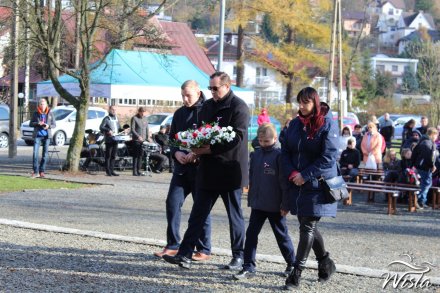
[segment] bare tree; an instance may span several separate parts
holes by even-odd
[[[167,0],[162,0],[155,12],[151,13],[141,8],[149,5],[149,1],[87,0],[76,0],[71,7],[62,7],[62,0],[48,1],[54,4],[53,8],[48,5],[42,7],[39,0],[28,0],[29,15],[22,14],[22,18],[31,30],[31,35],[28,41],[35,48],[41,51],[48,68],[48,74],[54,87],[61,97],[66,100],[76,108],[76,122],[74,132],[69,147],[65,169],[74,172],[78,171],[81,148],[83,143],[85,126],[90,95],[91,72],[102,64],[110,50],[119,47],[129,41],[142,43],[149,47],[160,38],[157,29],[151,30],[152,24],[147,21],[166,4]],[[79,96],[74,96],[63,88],[59,80],[59,73],[67,74],[77,79],[81,92]],[[75,61],[78,68],[74,68],[71,56],[75,55],[80,58]],[[105,44],[105,49],[98,49],[97,43]],[[72,20],[73,26],[69,27],[69,20]],[[79,45],[75,47],[75,38]],[[75,50],[79,50],[79,54],[74,54]],[[75,26],[80,32],[75,32]]]

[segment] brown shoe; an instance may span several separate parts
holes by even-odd
[[[194,255],[193,253],[192,260],[197,261],[206,261],[210,259],[211,257],[211,256],[200,252],[196,252]]]
[[[159,252],[154,252],[154,255],[161,258],[163,257],[163,255],[175,256],[177,254],[178,250],[175,250],[164,248],[163,251]]]

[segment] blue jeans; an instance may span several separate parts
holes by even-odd
[[[185,174],[174,173],[171,182],[166,201],[167,229],[167,243],[166,248],[175,250],[179,249],[181,237],[180,239],[181,208],[187,196],[191,193],[195,203],[197,197],[195,175],[196,168],[194,167],[189,169]],[[196,251],[209,255],[211,252],[211,219],[209,215],[204,223],[201,235],[196,244]]]
[[[50,142],[50,139],[47,137],[37,137],[34,139],[33,156],[33,171],[36,175],[37,174],[41,172],[45,172],[46,163],[48,155],[48,151]],[[41,164],[38,164],[38,160],[40,144],[43,147],[42,156],[40,163]]]
[[[417,171],[420,176],[420,192],[418,195],[418,199],[419,203],[424,204],[428,203],[427,202],[427,195],[429,190],[432,185],[432,172],[430,171],[426,171],[419,169],[417,169]]]

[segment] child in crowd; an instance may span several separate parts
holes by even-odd
[[[383,166],[385,174],[385,178],[384,181],[387,182],[397,182],[399,177],[400,168],[402,167],[400,165],[401,161],[396,157],[396,153],[395,151],[391,149],[392,150],[388,150],[384,158],[383,162]]]
[[[287,183],[287,179],[282,176],[280,160],[281,160],[281,150],[274,145],[277,141],[277,133],[273,124],[265,123],[258,128],[257,135],[259,142],[260,148],[256,149],[250,159],[248,204],[251,208],[249,223],[246,233],[246,238],[244,252],[244,262],[242,270],[233,277],[237,280],[254,277],[256,273],[256,252],[258,240],[258,236],[267,218],[268,219],[273,231],[282,254],[288,266],[284,273],[287,277],[293,269],[293,265],[295,258],[294,248],[291,239],[289,235],[285,217],[288,212]]]
[[[356,148],[356,141],[353,137],[348,140],[346,149],[342,152],[339,163],[340,164],[341,172],[342,175],[349,175],[350,177],[350,182],[354,182],[358,173],[358,169],[360,162],[360,153]]]

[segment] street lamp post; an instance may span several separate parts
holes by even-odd
[[[20,110],[20,122],[19,124],[20,126],[22,122],[23,124],[23,113],[24,99],[25,95],[21,92],[19,93],[18,94]]]

